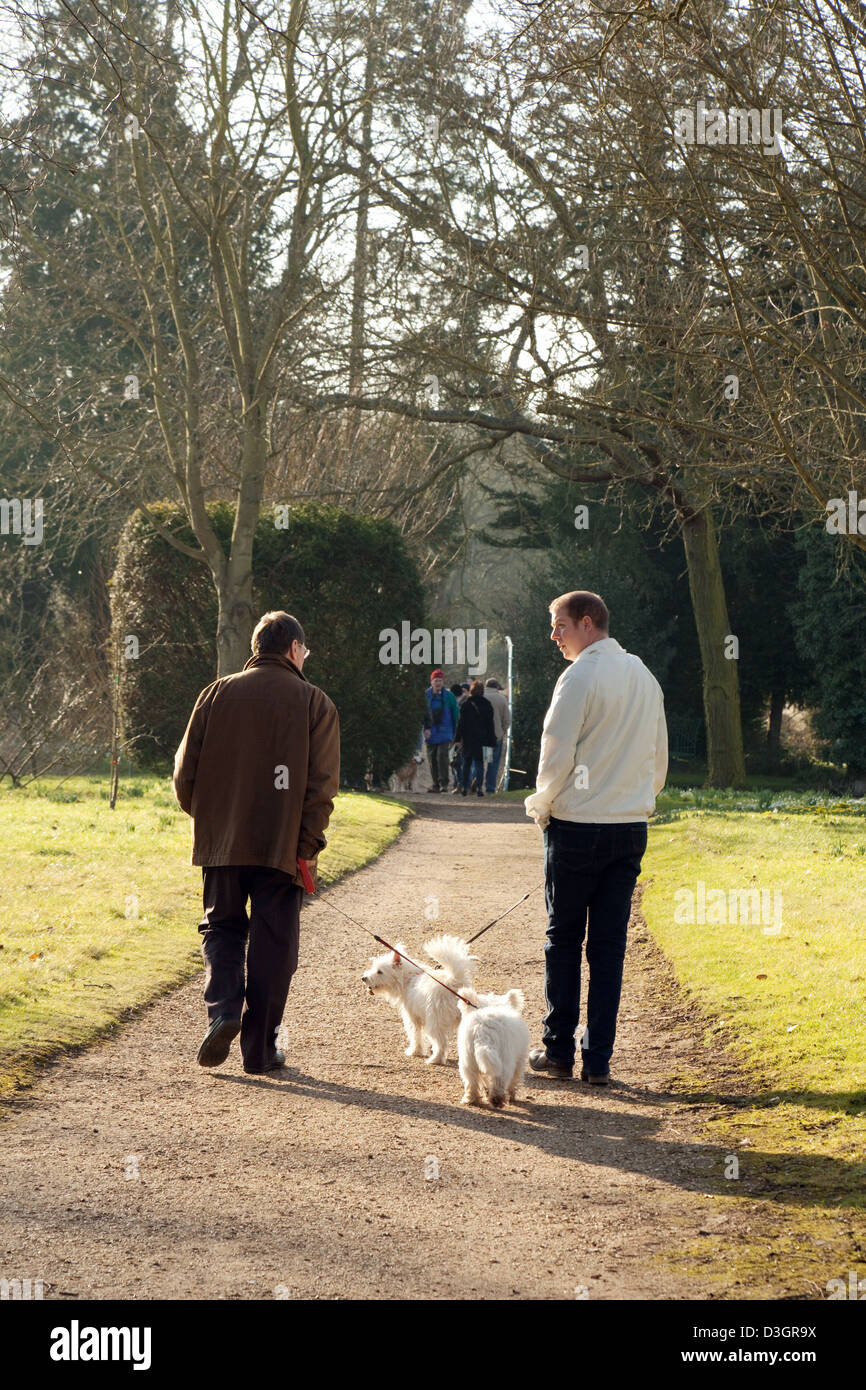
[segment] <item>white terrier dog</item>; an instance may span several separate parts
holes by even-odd
[[[461,1017],[458,1033],[459,1072],[465,1088],[461,1104],[482,1104],[485,1094],[491,1106],[499,1108],[508,1100],[513,1102],[527,1066],[530,1048],[530,1034],[527,1024],[521,1016],[525,1002],[521,990],[513,989],[502,995],[477,995],[471,988],[460,991],[470,1003],[457,1002]]]
[[[455,995],[399,955],[397,951],[406,954],[406,947],[399,941],[395,950],[374,959],[362,979],[371,995],[381,994],[389,1003],[400,1009],[409,1045],[404,1052],[406,1056],[424,1055],[426,1037],[433,1048],[427,1064],[443,1064],[447,1059],[448,1045],[460,1021],[459,1003]],[[433,973],[453,990],[462,990],[471,983],[477,958],[470,955],[466,942],[453,936],[444,935],[430,940],[424,947],[427,954],[440,968]]]

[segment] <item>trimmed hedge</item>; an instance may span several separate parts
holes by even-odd
[[[379,631],[406,621],[423,625],[424,599],[419,573],[398,529],[388,520],[355,515],[325,504],[308,503],[291,509],[289,529],[277,530],[272,509],[262,510],[256,533],[254,551],[254,596],[259,612],[282,608],[299,618],[312,653],[304,672],[333,699],[340,713],[342,784],[361,787],[371,761],[375,780],[382,781],[415,751],[421,723],[427,668],[381,665]],[[209,570],[165,542],[140,512],[132,514],[121,535],[112,587],[112,619],[115,641],[134,634],[139,640],[139,657],[124,662],[121,692],[125,743],[136,763],[151,767],[173,758],[198,694],[216,675],[217,600]],[[160,502],[149,508],[161,524],[190,545],[196,542],[178,505]],[[235,510],[229,502],[210,503],[207,512],[227,553]]]

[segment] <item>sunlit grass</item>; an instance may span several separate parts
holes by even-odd
[[[124,782],[116,809],[109,810],[106,778],[48,779],[20,790],[0,789],[0,1098],[30,1079],[35,1063],[71,1046],[87,1042],[129,1011],[200,969],[201,870],[190,865],[191,822],[176,805],[168,779],[139,776]],[[323,886],[372,859],[393,841],[409,808],[403,804],[373,796],[351,793],[339,796],[318,870]]]
[[[702,1041],[707,1062],[700,1074],[680,1074],[673,1079],[677,1088],[713,1099],[713,1072],[727,1076],[734,1060],[742,1099],[706,1125],[709,1136],[740,1153],[752,1189],[777,1194],[803,1237],[797,1259],[822,1288],[827,1242],[841,1208],[866,1207],[866,913],[866,817],[862,801],[812,800],[813,794],[758,796],[759,809],[741,809],[749,794],[665,795],[659,821],[652,824],[644,871],[643,909],[651,931],[688,996],[698,1004],[706,1020]],[[781,930],[771,921],[685,921],[683,888],[695,892],[700,879],[707,890],[753,888],[781,894]],[[755,1281],[769,1256],[755,1247],[738,1251],[719,1243],[719,1278],[735,1258],[747,1283]],[[863,1234],[843,1238],[839,1258],[855,1259]],[[737,1187],[725,1184],[732,1198]]]
[[[679,1075],[676,1086],[712,1097],[714,1068],[724,1075],[733,1058],[755,1104],[738,1105],[708,1127],[718,1139],[748,1148],[752,1173],[760,1167],[770,1186],[800,1191],[804,1199],[838,1213],[838,1204],[866,1206],[866,822],[865,801],[750,779],[746,788],[734,791],[670,785],[659,797],[643,868],[643,910],[654,939],[670,962],[686,995],[698,1004],[706,1020],[702,1039],[707,1063],[701,1074]],[[705,892],[723,890],[727,920],[687,921],[685,889],[693,893],[696,919],[699,883]],[[757,920],[731,914],[731,890],[756,890],[765,894]],[[514,802],[524,799],[529,790],[507,793]]]

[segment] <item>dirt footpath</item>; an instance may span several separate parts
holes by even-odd
[[[224,1067],[206,1072],[194,1060],[206,1024],[199,979],[142,1012],[106,1042],[51,1066],[37,1086],[5,1113],[0,1129],[0,1275],[45,1279],[45,1298],[462,1298],[704,1298],[707,1291],[694,1280],[668,1272],[658,1252],[687,1245],[718,1218],[723,1155],[695,1139],[701,1109],[665,1092],[666,1077],[697,1059],[694,1029],[638,917],[632,925],[618,1040],[612,1066],[617,1085],[604,1089],[528,1075],[517,1105],[499,1113],[460,1106],[461,1086],[455,1060],[436,1068],[403,1057],[404,1037],[398,1015],[366,995],[359,978],[375,945],[327,907],[328,893],[302,914],[301,960],[286,1010],[290,1066],[272,1079],[244,1076],[236,1045]],[[334,899],[367,926],[416,950],[435,929],[470,935],[542,878],[541,837],[518,805],[432,796],[414,798],[419,814],[396,844],[374,864],[331,890]],[[534,1044],[543,1010],[543,895],[539,892],[478,942],[480,987],[524,989]],[[732,1296],[779,1297],[781,1290],[730,1289]]]

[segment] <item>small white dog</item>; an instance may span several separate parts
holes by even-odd
[[[400,1009],[409,1045],[404,1052],[407,1057],[423,1055],[426,1037],[432,1048],[427,1064],[443,1064],[447,1059],[448,1045],[460,1021],[460,1005],[455,995],[396,953],[406,954],[406,947],[399,941],[395,950],[374,959],[362,979],[371,995],[381,994],[389,1003]],[[466,942],[453,936],[445,935],[430,940],[424,947],[427,954],[440,968],[433,973],[446,984],[459,991],[471,984],[477,958],[470,955]]]
[[[506,1100],[513,1101],[527,1066],[530,1048],[530,1034],[527,1024],[521,1016],[525,1003],[522,991],[513,988],[504,995],[476,995],[472,988],[461,991],[470,1004],[458,1003],[461,1019],[458,1032],[459,1072],[465,1088],[461,1104],[482,1104],[485,1094],[491,1106],[501,1108]],[[478,1008],[472,1008],[471,1003],[477,1003]]]

